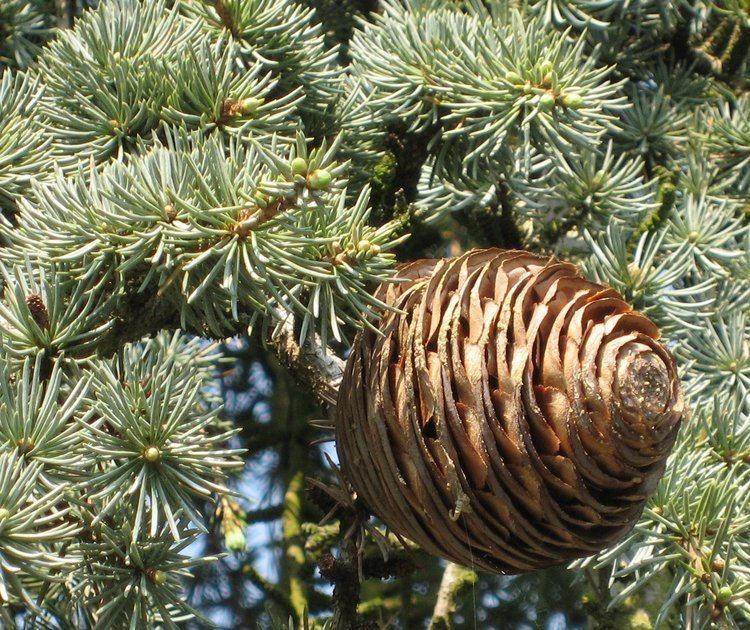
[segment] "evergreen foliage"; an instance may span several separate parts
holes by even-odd
[[[372,293],[401,261],[481,246],[519,247],[572,259],[657,322],[678,359],[691,410],[666,473],[635,530],[617,546],[574,565],[571,572],[469,580],[453,593],[454,623],[530,623],[554,602],[574,625],[583,612],[602,627],[743,627],[750,623],[750,5],[744,0],[314,0],[114,0],[61,2],[0,0],[0,625],[11,628],[119,628],[254,624],[302,627],[345,627],[354,620],[419,628],[432,618],[441,566],[363,516],[315,440],[328,433],[307,422],[321,413],[274,359],[274,340],[291,333],[304,359],[345,357],[354,333],[384,306]],[[559,576],[577,577],[584,600],[566,609]],[[275,552],[272,572],[257,537],[267,521]],[[248,501],[262,477],[279,505]],[[323,379],[314,362],[303,370],[307,384]]]

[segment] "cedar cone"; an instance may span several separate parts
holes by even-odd
[[[42,297],[38,294],[31,294],[26,297],[25,301],[32,317],[32,318],[40,328],[45,330],[49,328],[49,312]]]
[[[358,334],[346,367],[336,410],[337,447],[343,472],[365,504],[393,531],[415,542],[428,552],[461,564],[495,572],[520,574],[595,553],[619,540],[633,527],[659,480],[683,416],[684,405],[673,358],[660,342],[656,325],[636,312],[612,289],[585,280],[574,265],[520,251],[474,250],[456,259],[418,261],[401,267],[398,274],[405,282],[380,286],[377,296],[398,309],[382,313],[377,334],[367,329]]]

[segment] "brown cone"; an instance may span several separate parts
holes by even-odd
[[[403,283],[384,285],[378,291],[379,297],[400,310],[384,313],[378,326],[382,336],[366,330],[359,334],[347,364],[336,410],[337,445],[343,472],[361,498],[388,527],[430,552],[461,564],[495,572],[516,573],[539,569],[592,554],[616,542],[633,527],[660,477],[683,416],[684,406],[672,355],[658,342],[658,329],[649,319],[633,311],[615,291],[582,278],[575,266],[522,251],[474,250],[456,259],[414,262],[399,269]]]

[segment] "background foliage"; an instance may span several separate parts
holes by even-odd
[[[750,114],[750,5],[744,0],[212,0],[0,1],[0,368],[0,624],[30,628],[204,626],[212,621],[222,627],[342,626],[342,612],[356,602],[362,627],[574,627],[741,627],[750,623]],[[658,323],[679,360],[692,412],[663,480],[635,530],[619,546],[574,565],[518,578],[460,573],[451,583],[452,620],[433,612],[443,568],[439,562],[388,537],[340,488],[323,411],[262,340],[291,331],[298,341],[343,357],[353,334],[381,305],[370,295],[375,284],[390,277],[396,260],[452,254],[473,246],[522,247],[579,261],[591,277],[610,284]]]

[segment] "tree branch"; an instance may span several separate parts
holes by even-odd
[[[284,546],[284,577],[289,593],[290,601],[295,611],[297,618],[302,618],[308,606],[303,572],[305,564],[305,556],[302,544],[301,516],[302,506],[302,498],[305,477],[303,468],[300,466],[289,481],[284,498],[284,506],[282,514],[282,530]]]
[[[309,387],[324,407],[335,406],[336,400],[344,369],[345,361],[325,347],[317,335],[307,339],[304,345],[299,344],[294,325],[294,319],[291,315],[276,313],[279,323],[271,334],[269,343],[282,364],[290,370],[298,381]]]
[[[55,5],[58,21],[59,28],[71,28],[73,25],[74,16],[76,11],[76,0],[55,0]]]
[[[334,630],[350,630],[357,627],[358,623],[357,611],[360,597],[360,579],[357,561],[357,544],[352,536],[347,536],[347,530],[350,523],[348,519],[341,519],[339,532],[342,539],[338,558],[329,553],[322,555],[318,562],[319,571],[322,577],[334,585],[332,601],[333,607],[333,613],[332,626]]]
[[[479,245],[487,247],[501,247],[509,249],[522,249],[524,245],[523,235],[517,223],[515,210],[510,197],[510,192],[507,184],[503,179],[497,182],[498,202],[490,205],[477,205],[461,210],[458,214],[461,219],[461,224],[466,227],[470,235]]]
[[[318,335],[310,336],[303,345],[299,345],[294,316],[277,307],[270,306],[267,316],[270,323],[266,335],[267,343],[277,356],[281,364],[291,372],[297,381],[309,388],[323,408],[329,408],[335,405],[339,387],[346,362],[324,345]],[[138,341],[144,337],[152,335],[162,329],[175,329],[180,327],[179,316],[171,302],[158,293],[147,295],[137,292],[134,281],[134,288],[118,307],[113,328],[97,347],[100,356],[113,356],[125,343]],[[235,334],[246,332],[247,323],[238,322]],[[190,330],[201,336],[210,337],[208,331]]]
[[[357,625],[357,610],[360,594],[360,583],[356,568],[357,556],[356,544],[352,538],[344,538],[341,547],[341,551],[338,561],[341,568],[341,574],[335,584],[333,596],[333,629],[338,630],[349,630]]]
[[[225,4],[224,0],[214,0],[213,4],[218,17],[219,17],[221,24],[231,33],[232,37],[237,38],[239,37],[239,33],[233,19],[229,8]]]
[[[284,504],[277,504],[266,507],[250,511],[245,514],[245,520],[249,523],[259,523],[263,522],[274,521],[280,518],[284,509]]]
[[[271,582],[264,577],[249,563],[243,565],[242,570],[243,575],[252,582],[255,586],[261,590],[285,612],[283,613],[289,615],[297,622],[297,615],[293,605],[287,594],[277,585]]]
[[[464,590],[476,583],[477,575],[474,571],[453,563],[449,563],[446,567],[441,581],[435,606],[429,628],[433,630],[446,630],[452,628],[451,619],[456,610],[457,600]]]

